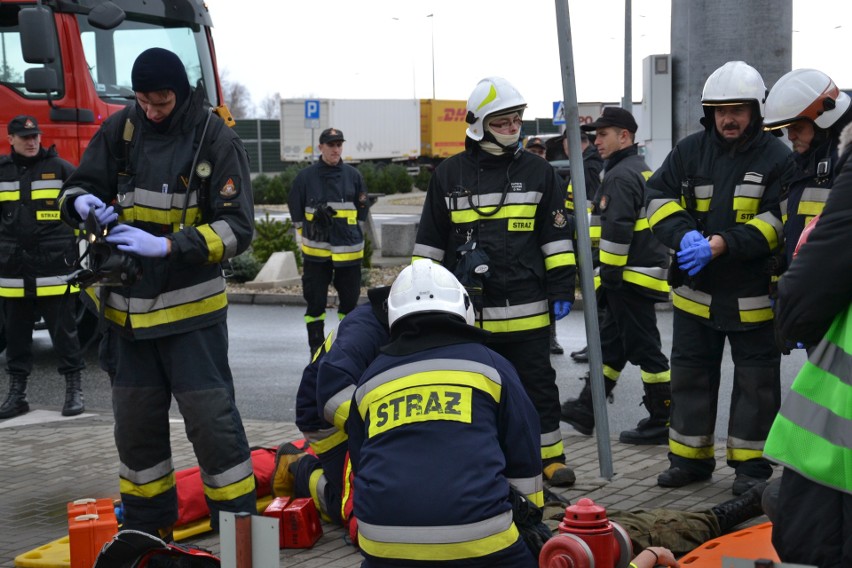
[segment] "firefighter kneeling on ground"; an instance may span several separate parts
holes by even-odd
[[[447,558],[433,564],[498,566],[505,554],[509,566],[530,565],[517,543],[503,532],[487,540],[491,544],[503,542],[508,547],[485,555],[465,541],[442,545],[418,542],[417,535],[441,517],[454,527],[483,519],[489,508],[498,507],[510,533],[516,529],[534,557],[550,535],[541,518],[562,517],[565,501],[541,488],[541,477],[535,473],[537,438],[535,414],[506,361],[475,342],[486,334],[461,323],[468,315],[465,292],[443,268],[422,259],[403,271],[388,302],[391,342],[367,372],[353,403],[349,428],[354,468],[365,480],[355,479],[351,493],[345,484],[342,513],[350,515],[346,500],[353,498],[367,566],[397,565],[418,558],[435,558],[439,547]],[[370,291],[370,304],[359,307],[343,321],[337,334],[330,335],[313,364],[306,368],[297,403],[300,426],[319,455],[319,460],[296,450],[293,444],[283,444],[275,476],[278,495],[312,496],[333,523],[346,522],[329,499],[329,487],[348,472],[328,458],[329,448],[346,449],[345,419],[349,412],[353,380],[387,339],[384,306],[389,291],[385,288]],[[609,516],[629,531],[638,566],[645,566],[655,556],[671,565],[660,546],[683,553],[762,513],[759,503],[764,485],[706,511],[691,513],[661,509],[647,511],[611,512]],[[402,542],[389,546],[382,535],[398,526],[417,526]],[[476,519],[465,519],[445,503],[481,503],[467,508]],[[312,407],[327,415],[326,429],[308,416]],[[431,466],[425,456],[446,456]],[[385,487],[381,496],[372,492],[379,481]],[[545,495],[549,506],[542,511],[538,506]],[[481,464],[495,469],[484,475]],[[454,292],[458,303],[447,297]],[[654,554],[640,552],[652,547]]]

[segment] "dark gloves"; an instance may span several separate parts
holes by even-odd
[[[510,486],[509,499],[512,505],[513,520],[527,546],[535,557],[538,558],[544,543],[552,537],[552,532],[542,521],[542,509],[531,502],[515,488]]]

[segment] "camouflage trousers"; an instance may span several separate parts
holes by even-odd
[[[709,509],[702,512],[687,512],[669,509],[652,509],[631,511],[607,510],[607,516],[609,520],[617,523],[626,530],[632,542],[634,555],[651,546],[659,546],[671,549],[676,558],[686,554],[707,541],[722,536],[717,517]],[[544,510],[544,522],[555,534],[564,515],[564,506],[547,503]]]

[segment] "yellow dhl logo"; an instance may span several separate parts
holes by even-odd
[[[434,386],[413,387],[396,392],[374,402],[370,406],[369,438],[402,425],[430,421],[441,420],[471,423],[472,389],[468,387],[435,385]]]

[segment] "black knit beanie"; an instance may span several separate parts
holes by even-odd
[[[150,48],[140,54],[135,61],[131,73],[132,91],[145,93],[163,90],[171,90],[175,92],[178,106],[189,96],[190,86],[184,65],[175,53],[162,48]]]

